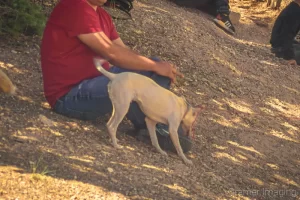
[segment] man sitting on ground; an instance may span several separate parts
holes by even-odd
[[[295,39],[300,30],[300,0],[293,0],[288,6],[283,9],[277,18],[274,24],[272,31],[270,42],[272,47],[271,52],[275,54],[275,56],[287,60],[287,63],[291,65],[300,65],[300,44]]]
[[[171,63],[146,58],[132,51],[123,43],[118,34],[111,18],[107,12],[101,7],[107,0],[61,0],[52,12],[44,30],[41,47],[41,63],[45,97],[54,111],[62,115],[83,120],[93,120],[100,116],[103,116],[112,112],[112,105],[108,93],[107,86],[110,80],[98,72],[92,60],[95,56],[109,60],[104,65],[105,68],[113,73],[119,73],[129,71],[135,72],[149,77],[155,81],[161,86],[169,89],[171,81],[175,81],[176,76],[178,73]],[[127,117],[133,124],[136,129],[141,130],[146,130],[145,116],[139,107],[137,103],[133,102],[129,110]],[[157,128],[158,139],[162,149],[176,151],[168,134],[168,127],[161,124],[159,124]],[[184,152],[190,151],[191,146],[191,140],[182,135],[182,130],[180,127],[179,132],[180,141]],[[110,68],[110,64],[116,65]]]

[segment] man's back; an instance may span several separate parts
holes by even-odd
[[[41,51],[41,62],[43,75],[45,96],[51,107],[54,107],[56,100],[67,93],[73,86],[78,84],[84,80],[93,78],[100,75],[94,66],[93,59],[97,54],[80,41],[77,36],[81,34],[99,32],[103,31],[111,40],[117,39],[119,37],[117,33],[110,17],[103,9],[98,7],[96,12],[85,0],[61,0],[59,4],[54,9],[47,23],[42,40]],[[108,69],[108,63],[104,66]]]

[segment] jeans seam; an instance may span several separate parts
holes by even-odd
[[[74,95],[70,96],[65,96],[63,101],[66,100],[70,100],[75,101],[75,99],[78,100],[88,100],[99,99],[108,97],[108,95],[99,96],[83,95]]]

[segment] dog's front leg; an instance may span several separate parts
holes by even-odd
[[[180,126],[175,126],[172,124],[170,124],[169,127],[169,131],[171,139],[176,149],[177,153],[179,156],[180,157],[181,157],[185,164],[190,165],[194,164],[193,163],[191,160],[187,159],[185,155],[184,154],[179,141],[178,132],[178,127]]]
[[[157,151],[165,156],[167,156],[167,153],[161,149],[161,147],[159,145],[155,129],[157,122],[156,122],[152,120],[147,117],[146,116],[145,120],[147,127],[150,137],[152,144],[156,149]]]

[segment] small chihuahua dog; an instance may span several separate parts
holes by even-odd
[[[184,162],[184,163],[189,165],[193,164],[191,160],[187,159],[181,148],[177,130],[181,124],[185,134],[186,135],[190,136],[193,130],[193,125],[201,108],[195,108],[189,105],[183,97],[179,97],[170,91],[160,86],[151,79],[145,76],[130,72],[125,72],[118,74],[114,74],[107,71],[102,66],[105,60],[95,58],[94,60],[97,70],[110,79],[108,86],[109,97],[110,97],[113,107],[112,115],[107,124],[108,131],[112,141],[112,145],[116,148],[121,148],[123,147],[117,144],[116,133],[118,127],[128,111],[131,103],[133,101],[137,102],[142,111],[146,115],[145,120],[152,144],[156,149],[156,150],[167,157],[167,153],[160,148],[155,130],[157,122],[169,125],[169,134],[179,156]]]

